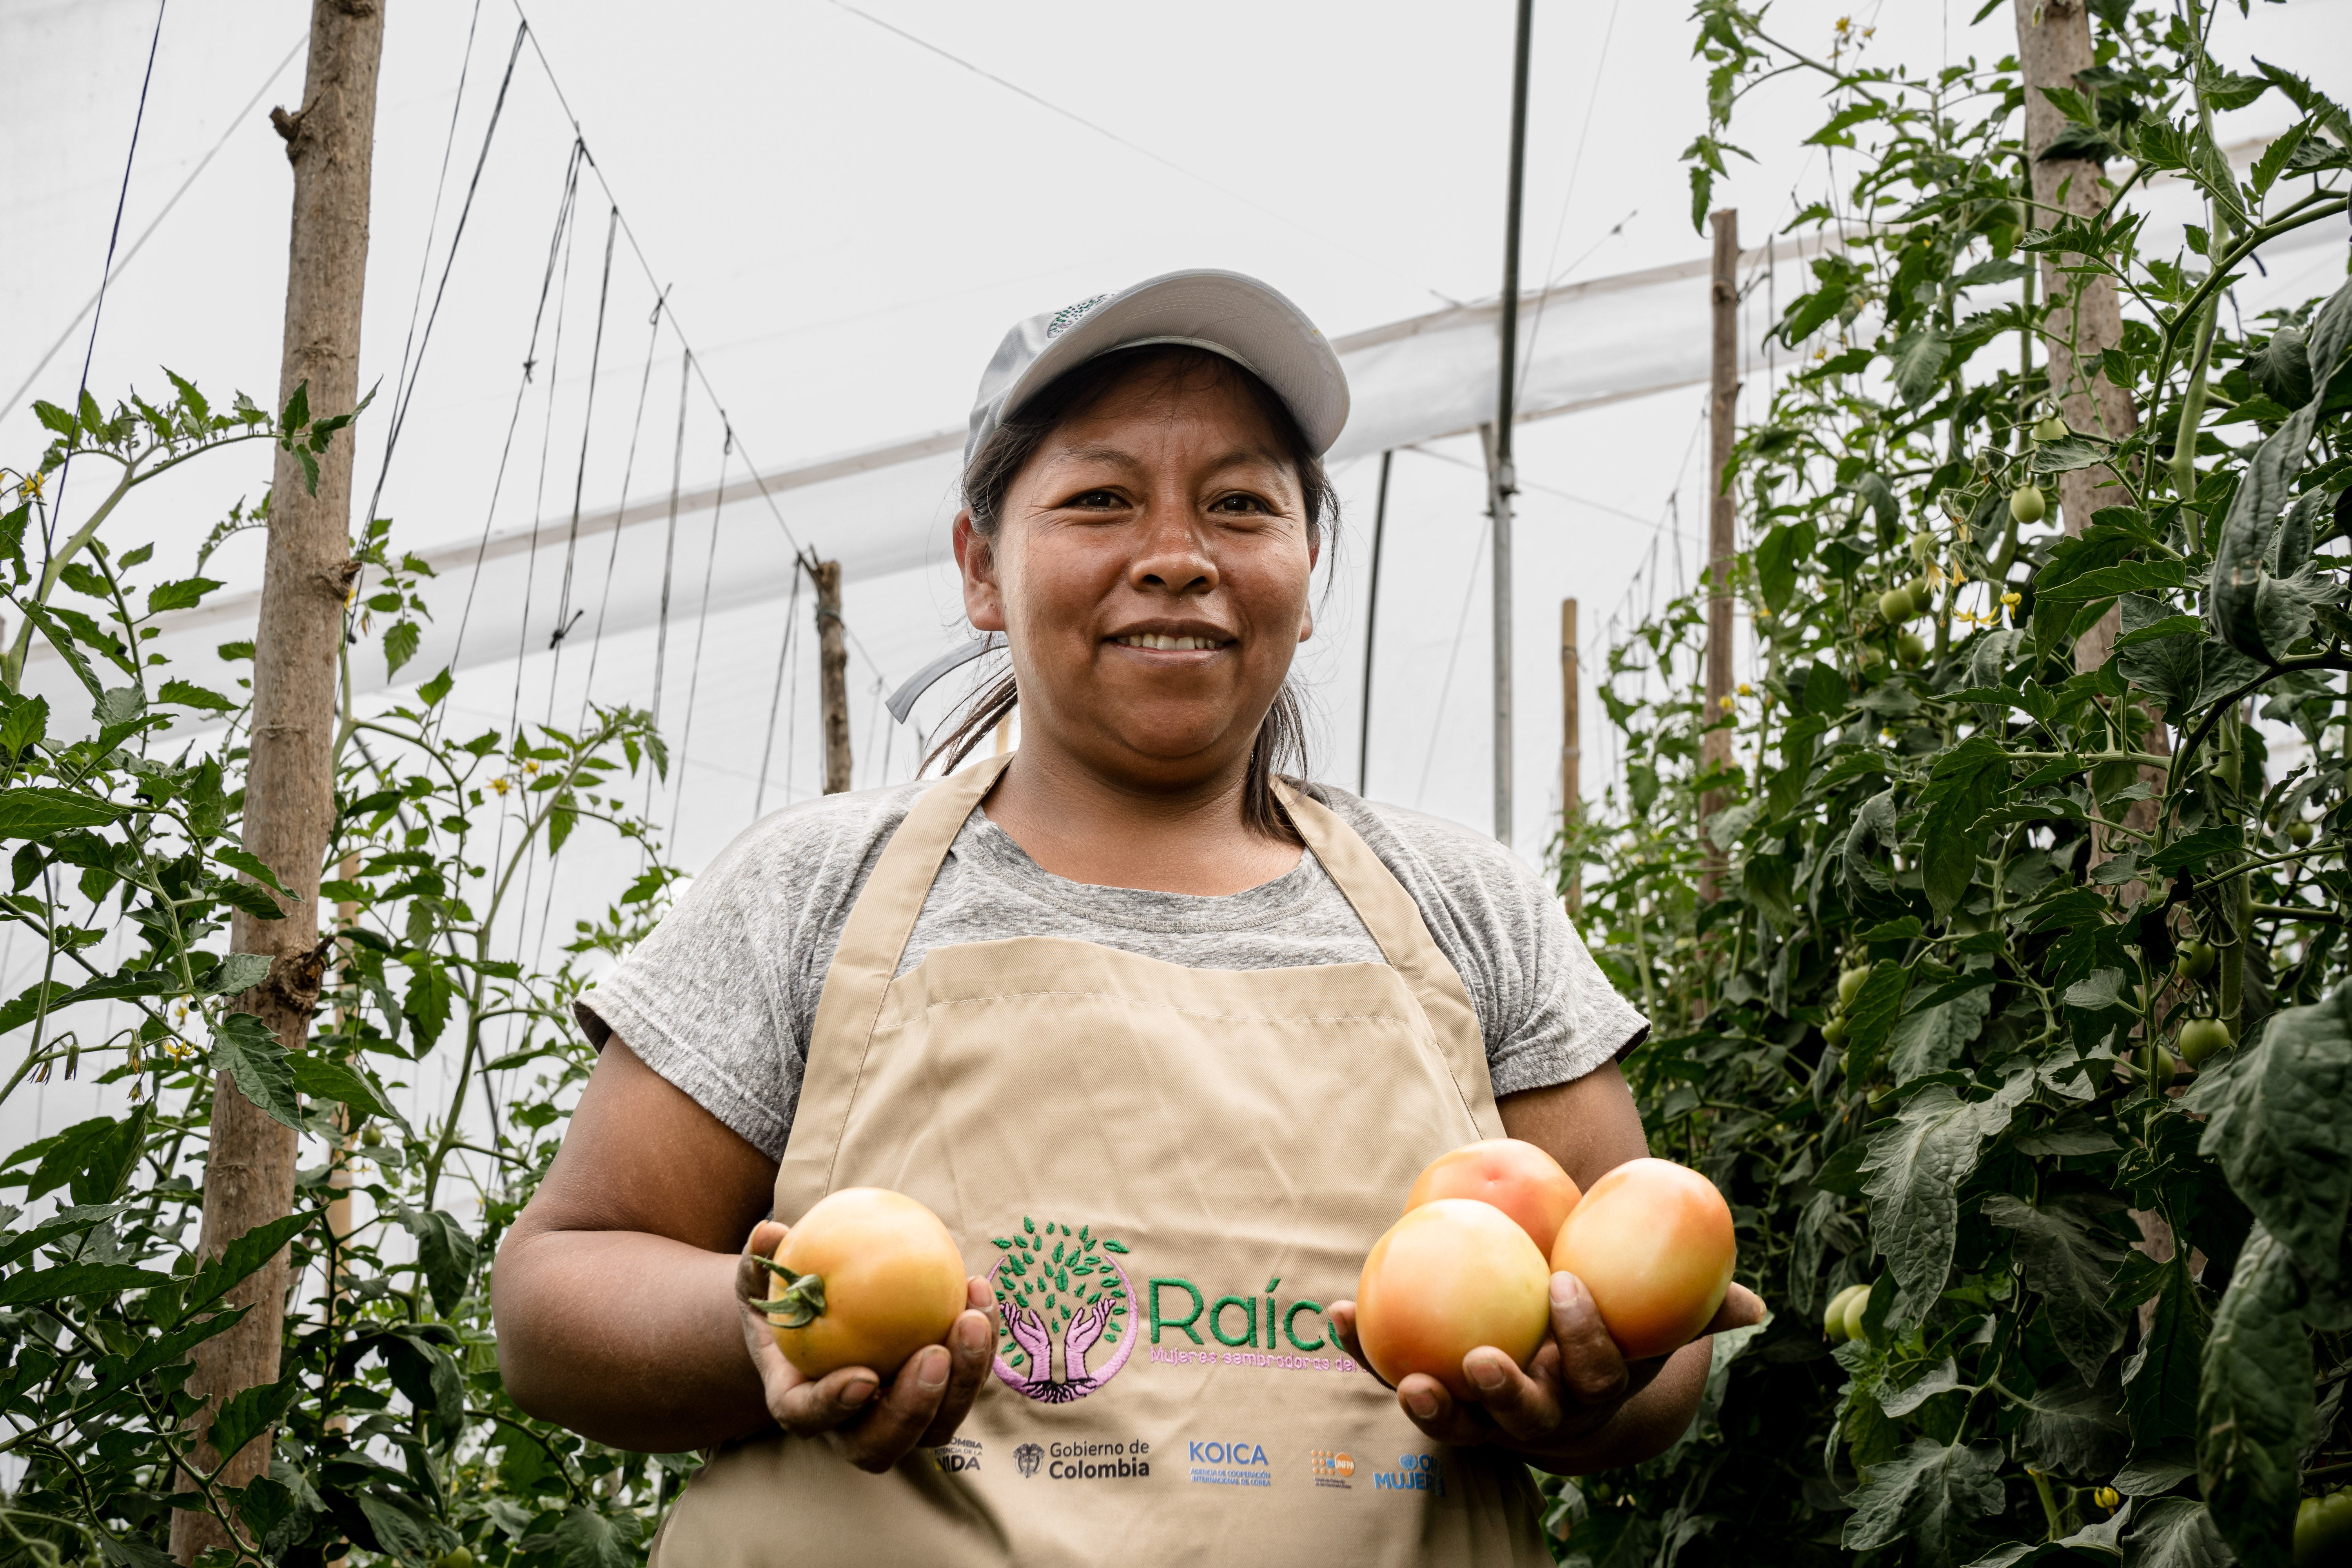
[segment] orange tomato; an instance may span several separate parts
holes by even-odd
[[[1372,1367],[1391,1385],[1415,1371],[1434,1376],[1459,1398],[1475,1397],[1462,1370],[1465,1355],[1479,1346],[1494,1346],[1522,1366],[1539,1346],[1549,1326],[1549,1271],[1543,1256],[1517,1222],[1491,1205],[1467,1199],[1440,1197],[1408,1210],[1372,1247],[1360,1275],[1357,1297],[1358,1340]]]
[[[1576,1184],[1547,1152],[1532,1142],[1507,1138],[1474,1142],[1440,1156],[1419,1175],[1407,1198],[1407,1211],[1440,1198],[1473,1199],[1492,1205],[1517,1222],[1540,1251],[1548,1253],[1562,1224],[1581,1195]]]
[[[1585,1284],[1610,1334],[1629,1360],[1664,1355],[1689,1342],[1711,1320],[1725,1298],[1735,1262],[1735,1227],[1727,1203],[1712,1183],[1695,1171],[1665,1160],[1643,1157],[1616,1167],[1597,1182],[1564,1224],[1550,1254],[1551,1268],[1574,1274]]]
[[[813,1380],[845,1366],[866,1366],[887,1381],[921,1347],[942,1341],[967,1301],[966,1268],[952,1238],[941,1221],[924,1205],[902,1194],[875,1187],[836,1190],[811,1207],[776,1249],[775,1263],[820,1282],[812,1289],[782,1275],[771,1276],[772,1300],[796,1300],[796,1309],[768,1314],[781,1352]]]

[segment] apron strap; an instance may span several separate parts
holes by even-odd
[[[1415,900],[1355,829],[1332,810],[1276,777],[1275,788],[1290,818],[1422,1008],[1436,1048],[1446,1064],[1465,1107],[1483,1138],[1505,1137],[1493,1092],[1482,1026],[1455,968],[1437,945]]]
[[[981,762],[931,786],[919,797],[887,844],[852,908],[824,980],[810,1035],[800,1096],[775,1188],[777,1218],[793,1219],[831,1190],[833,1168],[870,1038],[900,959],[940,868],[966,821],[1012,759],[1010,753]]]

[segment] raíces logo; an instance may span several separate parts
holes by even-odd
[[[1003,1254],[988,1276],[1003,1324],[994,1367],[1002,1382],[1039,1403],[1062,1404],[1083,1398],[1108,1382],[1127,1362],[1133,1346],[1129,1283],[1118,1258],[1129,1249],[1116,1238],[1094,1237],[1088,1225],[1074,1230],[1065,1222],[1023,1217],[1021,1232],[992,1239]],[[1109,1353],[1098,1371],[1088,1368],[1088,1356],[1107,1348]]]

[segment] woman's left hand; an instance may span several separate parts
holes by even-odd
[[[1464,1358],[1465,1377],[1479,1395],[1474,1400],[1456,1399],[1438,1379],[1421,1373],[1408,1374],[1396,1388],[1401,1407],[1418,1427],[1433,1438],[1457,1445],[1499,1444],[1536,1458],[1569,1461],[1591,1468],[1595,1444],[1607,1445],[1607,1428],[1665,1367],[1672,1356],[1628,1362],[1611,1338],[1583,1282],[1571,1273],[1557,1272],[1550,1277],[1551,1331],[1523,1369],[1499,1349],[1480,1346]],[[1753,1292],[1734,1282],[1702,1336],[1762,1321],[1765,1305]],[[1344,1348],[1368,1372],[1372,1371],[1357,1341],[1355,1302],[1336,1302],[1328,1314]]]

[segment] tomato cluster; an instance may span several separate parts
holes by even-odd
[[[1714,1185],[1695,1171],[1650,1157],[1618,1166],[1584,1194],[1545,1151],[1522,1140],[1502,1139],[1475,1143],[1443,1155],[1416,1179],[1402,1215],[1368,1255],[1356,1302],[1359,1342],[1376,1372],[1392,1385],[1415,1371],[1435,1377],[1459,1397],[1472,1397],[1463,1360],[1474,1349],[1491,1345],[1523,1367],[1539,1348],[1549,1326],[1549,1279],[1558,1270],[1581,1279],[1612,1339],[1630,1360],[1665,1355],[1698,1335],[1721,1305],[1732,1274],[1736,1244],[1729,1209]]]

